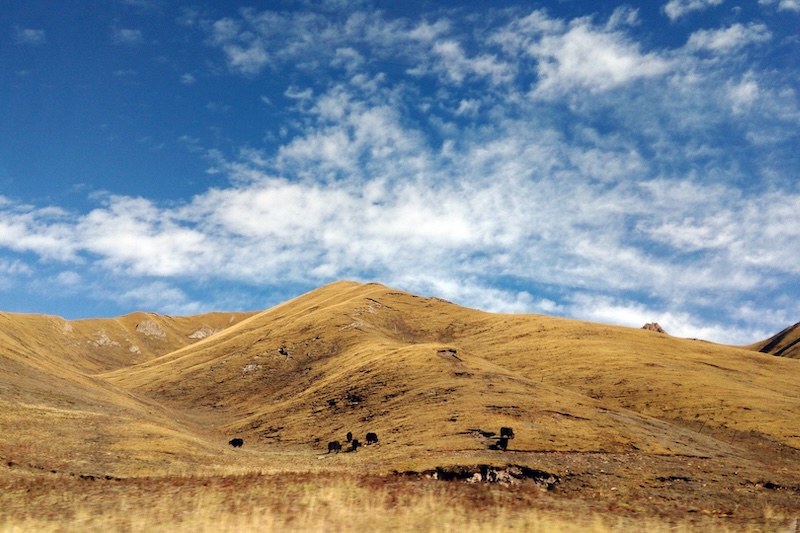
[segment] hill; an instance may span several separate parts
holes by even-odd
[[[134,460],[138,455],[131,450],[147,446],[147,437],[153,435],[181,442],[192,441],[191,434],[175,423],[174,415],[146,398],[137,396],[97,377],[97,373],[130,366],[152,359],[194,342],[247,318],[252,313],[214,313],[189,317],[171,317],[139,312],[113,319],[93,319],[69,321],[53,316],[0,313],[0,456],[7,462],[29,465],[35,469],[114,473],[119,471],[120,465],[115,449]]]
[[[253,317],[212,338],[133,367],[103,375],[103,379],[173,408],[201,412],[228,434],[242,435],[258,447],[279,443],[317,448],[350,430],[359,435],[374,429],[396,446],[398,457],[414,457],[435,450],[470,453],[487,448],[477,433],[512,425],[520,430],[515,445],[524,449],[621,452],[637,449],[656,453],[715,454],[726,446],[686,431],[701,424],[744,432],[755,431],[792,446],[800,447],[800,424],[780,414],[800,411],[800,391],[796,363],[725,346],[656,334],[652,332],[535,315],[494,315],[457,306],[435,298],[424,298],[373,284],[342,283],[335,283]]]
[[[407,472],[413,475],[472,476],[488,466],[551,474],[563,497],[605,501],[636,500],[663,509],[681,500],[683,508],[701,505],[758,513],[763,503],[791,510],[794,492],[800,492],[800,361],[743,348],[677,338],[657,332],[545,316],[491,314],[373,284],[336,282],[260,313],[207,315],[177,318],[138,313],[117,319],[67,322],[53,317],[0,314],[0,458],[7,464],[6,475],[46,473],[137,478],[155,475],[229,475],[244,472],[304,472],[375,475]],[[352,453],[328,454],[328,442],[343,439],[348,431],[363,441],[367,432],[376,432],[380,442]],[[500,427],[514,428],[506,450],[498,449]],[[240,437],[245,446],[235,450],[226,443]]]
[[[753,350],[778,356],[796,359],[800,359],[800,322],[787,328],[770,338],[747,347]]]

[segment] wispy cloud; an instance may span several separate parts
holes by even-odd
[[[722,4],[725,0],[669,0],[664,7],[664,11],[670,19],[674,21],[690,12],[704,10]]]
[[[20,45],[42,45],[47,42],[46,33],[44,29],[38,29],[15,27],[14,30],[14,34],[15,42]]]
[[[143,41],[143,35],[141,30],[137,29],[113,27],[111,36],[113,44],[132,46],[141,44]]]
[[[768,41],[772,36],[765,24],[751,23],[747,26],[737,23],[727,28],[715,30],[698,30],[690,36],[687,45],[690,49],[697,50],[705,49],[717,53],[727,53],[736,51],[749,44]]]
[[[764,5],[777,5],[780,11],[791,11],[800,12],[800,0],[759,0],[759,4]]]

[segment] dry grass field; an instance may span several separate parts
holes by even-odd
[[[261,313],[217,313],[186,318],[137,313],[116,319],[65,321],[56,317],[0,314],[0,530],[6,531],[269,531],[350,531],[355,529],[421,531],[798,531],[800,499],[800,360],[791,357],[795,328],[749,347],[730,347],[653,332],[536,315],[489,314],[371,284],[337,282]],[[378,434],[378,442],[350,451],[346,432],[365,443],[368,431]],[[514,428],[505,450],[499,440],[500,427]],[[328,442],[340,440],[343,451],[328,453]],[[241,448],[227,445],[232,438],[244,439]]]

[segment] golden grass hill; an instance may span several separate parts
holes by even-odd
[[[112,319],[66,320],[53,316],[0,313],[0,480],[18,502],[46,492],[37,480],[104,483],[115,486],[175,476],[209,480],[245,476],[296,472],[314,476],[341,474],[391,479],[488,481],[489,474],[510,484],[534,484],[553,509],[578,505],[603,513],[626,508],[631,516],[666,516],[693,511],[715,517],[762,519],[767,507],[784,522],[800,515],[800,326],[796,325],[767,340],[742,347],[678,338],[659,332],[536,315],[491,314],[373,284],[335,282],[263,312],[172,317],[139,312]],[[14,513],[8,510],[0,519],[14,524]]]

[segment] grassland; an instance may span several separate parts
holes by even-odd
[[[494,315],[370,284],[338,282],[261,313],[168,317],[139,313],[116,319],[67,322],[55,317],[0,314],[0,527],[9,530],[314,530],[502,531],[653,530],[790,531],[800,514],[800,360],[757,352],[770,342],[737,348],[639,330],[536,315]],[[380,435],[379,443],[348,453],[327,453],[327,443],[350,432],[363,441],[368,430]],[[515,428],[507,450],[494,449],[501,426]],[[226,444],[232,437],[244,438],[245,446],[235,449]],[[508,476],[522,470],[541,473],[540,477]],[[503,473],[489,482],[486,471]]]

